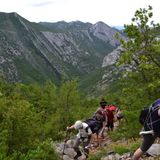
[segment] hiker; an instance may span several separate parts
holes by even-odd
[[[94,114],[93,119],[95,119],[97,122],[96,126],[97,125],[99,125],[99,131],[98,129],[96,133],[97,135],[97,140],[98,138],[98,137],[104,139],[104,134],[106,123],[107,123],[106,112],[100,109],[101,110],[97,110]]]
[[[148,106],[148,110],[146,109],[141,112],[140,119],[141,124],[143,124],[143,131],[139,134],[143,136],[143,141],[141,147],[136,150],[134,154],[132,159],[134,160],[138,160],[143,154],[144,153],[149,149],[154,142],[157,137],[160,137],[160,99],[157,99],[149,108]]]
[[[105,126],[106,122],[106,113],[101,111],[100,109],[99,111],[98,111],[94,114],[93,119],[94,119],[100,123],[102,128]]]
[[[89,153],[89,148],[88,146],[90,142],[91,138],[92,132],[90,128],[87,123],[83,122],[79,120],[75,122],[75,124],[69,127],[67,127],[67,129],[68,131],[74,129],[78,130],[80,132],[77,135],[74,145],[74,150],[75,150],[77,154],[74,158],[76,160],[82,155],[81,150],[80,152],[79,146],[82,142],[83,146],[83,147],[86,158],[87,160]]]
[[[114,113],[117,107],[113,105],[110,105],[105,107],[107,118],[107,123],[106,127],[108,128],[108,131],[113,131],[114,125]]]
[[[99,104],[100,104],[100,106],[96,111],[93,116],[93,117],[97,114],[99,113],[100,114],[103,116],[103,120],[107,121],[106,120],[106,112],[105,107],[107,106],[107,102],[103,99],[105,98],[102,98]]]
[[[97,133],[97,138],[98,140],[98,136],[103,139],[104,139],[104,134],[105,128],[107,121],[107,117],[105,108],[107,104],[107,102],[103,99],[105,98],[102,98],[100,104],[100,106],[96,111],[93,116],[93,120],[95,118],[97,120],[101,123],[101,128]]]

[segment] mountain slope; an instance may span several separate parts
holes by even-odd
[[[119,46],[111,52],[106,55],[103,60],[102,67],[89,75],[86,75],[80,82],[80,88],[81,88],[88,94],[93,96],[94,95],[98,96],[103,94],[106,93],[109,88],[109,86],[115,86],[115,85],[122,74],[122,72],[129,68],[129,66],[117,66],[116,64],[118,61],[121,54],[124,50],[121,46]]]
[[[119,45],[119,42],[114,38],[114,34],[117,33],[117,30],[113,29],[102,22],[99,22],[93,25],[89,23],[78,22],[65,23],[67,22],[49,23],[32,23],[15,13],[0,13],[0,65],[0,70],[7,80],[15,82],[19,81],[26,82],[32,82],[34,81],[43,83],[45,80],[50,79],[57,84],[63,79],[69,79],[75,77],[75,76],[82,77],[86,74],[90,73],[100,68],[104,57],[106,55]]]

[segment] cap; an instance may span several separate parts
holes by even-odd
[[[83,127],[82,121],[79,120],[75,122],[74,127],[75,129],[79,129]]]

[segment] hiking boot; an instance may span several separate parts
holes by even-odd
[[[83,154],[79,151],[78,150],[76,157],[75,155],[74,160],[78,160],[78,158]]]

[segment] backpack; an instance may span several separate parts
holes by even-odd
[[[139,118],[139,122],[143,125],[145,130],[153,130],[154,132],[159,134],[160,132],[160,116],[158,114],[158,109],[160,109],[160,99],[158,99],[148,107],[143,108],[141,111]]]
[[[99,121],[101,121],[102,124],[105,120],[106,118],[106,112],[103,110],[100,109],[96,111],[93,116],[92,119]]]
[[[120,109],[118,108],[116,115],[116,118],[119,120],[125,117],[124,116],[124,115]]]
[[[141,110],[140,114],[139,119],[140,124],[144,125],[146,121],[150,111],[150,107],[145,107]]]
[[[86,132],[88,132],[88,128],[90,128],[93,134],[96,133],[100,132],[99,131],[102,127],[102,123],[101,122],[96,120],[92,118],[90,119],[88,119],[84,121],[83,122],[89,125],[88,126],[86,129]]]

